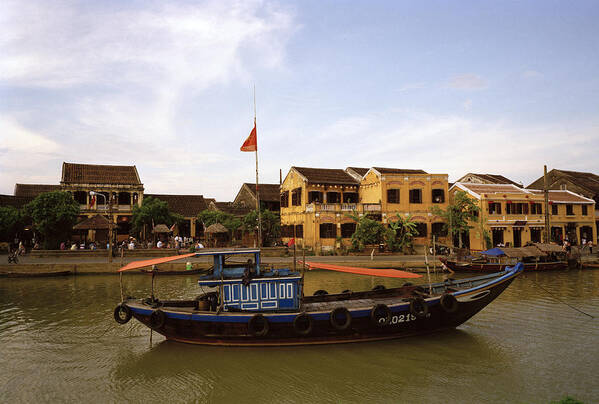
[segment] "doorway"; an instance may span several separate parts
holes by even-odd
[[[522,245],[522,237],[521,239],[522,228],[515,228],[514,226],[513,231],[513,246],[516,247],[521,247]]]
[[[492,239],[493,245],[494,247],[502,245],[504,245],[504,230],[502,229],[492,229]]]

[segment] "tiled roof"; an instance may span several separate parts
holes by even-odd
[[[150,196],[163,201],[167,202],[170,211],[181,215],[185,217],[195,217],[203,210],[207,209],[207,205],[202,195],[179,195],[157,194],[145,194],[146,197]]]
[[[307,179],[308,182],[314,184],[325,184],[348,185],[357,185],[358,181],[345,171],[341,169],[308,168],[304,167],[294,167],[291,168],[294,169]]]
[[[353,172],[361,177],[364,177],[369,170],[369,168],[357,167],[347,167],[346,170],[348,172]]]
[[[14,195],[18,197],[29,197],[34,198],[40,194],[45,192],[49,192],[56,191],[61,189],[61,185],[47,184],[15,184]]]
[[[554,171],[559,172],[570,178],[574,182],[583,187],[591,190],[596,193],[599,193],[599,176],[592,173],[580,172],[573,171],[559,170],[555,169]]]
[[[232,202],[214,202],[214,207],[219,211],[231,214],[238,216],[244,216],[249,213],[252,209],[251,208],[233,204]]]
[[[279,202],[280,198],[280,184],[259,184],[260,200],[263,201],[269,201]],[[242,185],[247,188],[253,197],[255,198],[255,183],[245,183]]]
[[[33,197],[27,197],[7,195],[0,195],[0,207],[12,206],[19,209],[34,199]]]
[[[512,184],[521,187],[521,185],[501,175],[491,174],[467,173],[463,178],[469,175],[477,176],[483,181],[487,183],[496,184]],[[462,182],[461,178],[458,182]]]
[[[90,164],[81,164],[69,163],[63,162],[62,177],[61,183],[108,184],[142,185],[135,166],[94,165]]]
[[[464,187],[470,190],[475,193],[479,194],[500,193],[514,193],[529,194],[530,191],[525,190],[512,184],[488,184],[468,183],[464,183],[456,182],[453,186],[459,186]]]
[[[566,190],[549,190],[549,194],[548,197],[549,201],[557,203],[561,202],[566,203],[580,203],[591,204],[594,202],[580,195],[570,192]],[[530,191],[535,194],[539,195],[543,195],[543,190],[530,190]]]
[[[377,167],[373,167],[375,170],[382,174],[427,174],[426,172],[420,169],[405,169],[391,168]]]
[[[98,214],[90,218],[85,219],[77,224],[72,228],[75,230],[80,230],[101,229],[108,229],[110,226],[110,221],[105,217]]]
[[[568,181],[587,190],[590,194],[599,195],[599,176],[593,173],[572,171],[556,169],[553,169],[547,174],[550,187],[561,179]],[[543,187],[543,177],[541,177],[529,185],[528,188],[538,189]]]

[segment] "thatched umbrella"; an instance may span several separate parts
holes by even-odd
[[[109,230],[112,224],[113,229],[116,225],[104,216],[98,214],[90,218],[85,219],[73,226],[73,230],[80,230],[84,231],[89,230]]]
[[[215,223],[207,227],[204,233],[209,234],[213,235],[212,236],[213,241],[215,242],[215,247],[219,239],[224,242],[227,242],[226,238],[227,238],[228,232],[227,228],[223,225],[219,223]],[[222,237],[224,233],[225,237]]]
[[[164,224],[159,224],[153,227],[153,233],[157,234],[160,233],[169,233],[172,231]]]

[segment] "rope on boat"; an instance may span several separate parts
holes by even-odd
[[[546,292],[549,296],[571,308],[589,317],[594,319],[596,317],[583,311],[573,306],[566,302],[565,302],[557,297],[548,290],[542,286],[536,281],[532,279],[535,284],[542,290]]]

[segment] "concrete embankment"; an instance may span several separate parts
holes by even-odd
[[[97,254],[85,256],[72,256],[51,254],[25,257],[20,258],[20,264],[3,264],[8,261],[6,256],[0,256],[0,277],[30,277],[99,274],[116,274],[121,265],[120,257],[114,258],[112,263],[108,263],[106,258]],[[380,256],[371,261],[369,257],[347,256],[328,256],[326,257],[307,257],[308,261],[325,262],[330,264],[371,268],[392,268],[413,270],[415,272],[426,272],[426,267],[423,257],[415,256]],[[188,258],[180,261],[160,264],[157,269],[163,274],[184,275],[211,268],[213,263],[207,259]],[[293,268],[293,258],[288,256],[263,256],[261,263],[274,268]],[[156,258],[156,256],[145,256],[137,255],[127,257],[123,260],[123,264],[133,261]],[[193,272],[188,271],[187,262],[191,263]],[[135,273],[142,274],[142,270],[134,270],[127,273]],[[436,264],[437,269],[440,269],[440,264]],[[432,262],[429,269],[433,270]],[[296,268],[300,268],[299,262]]]

